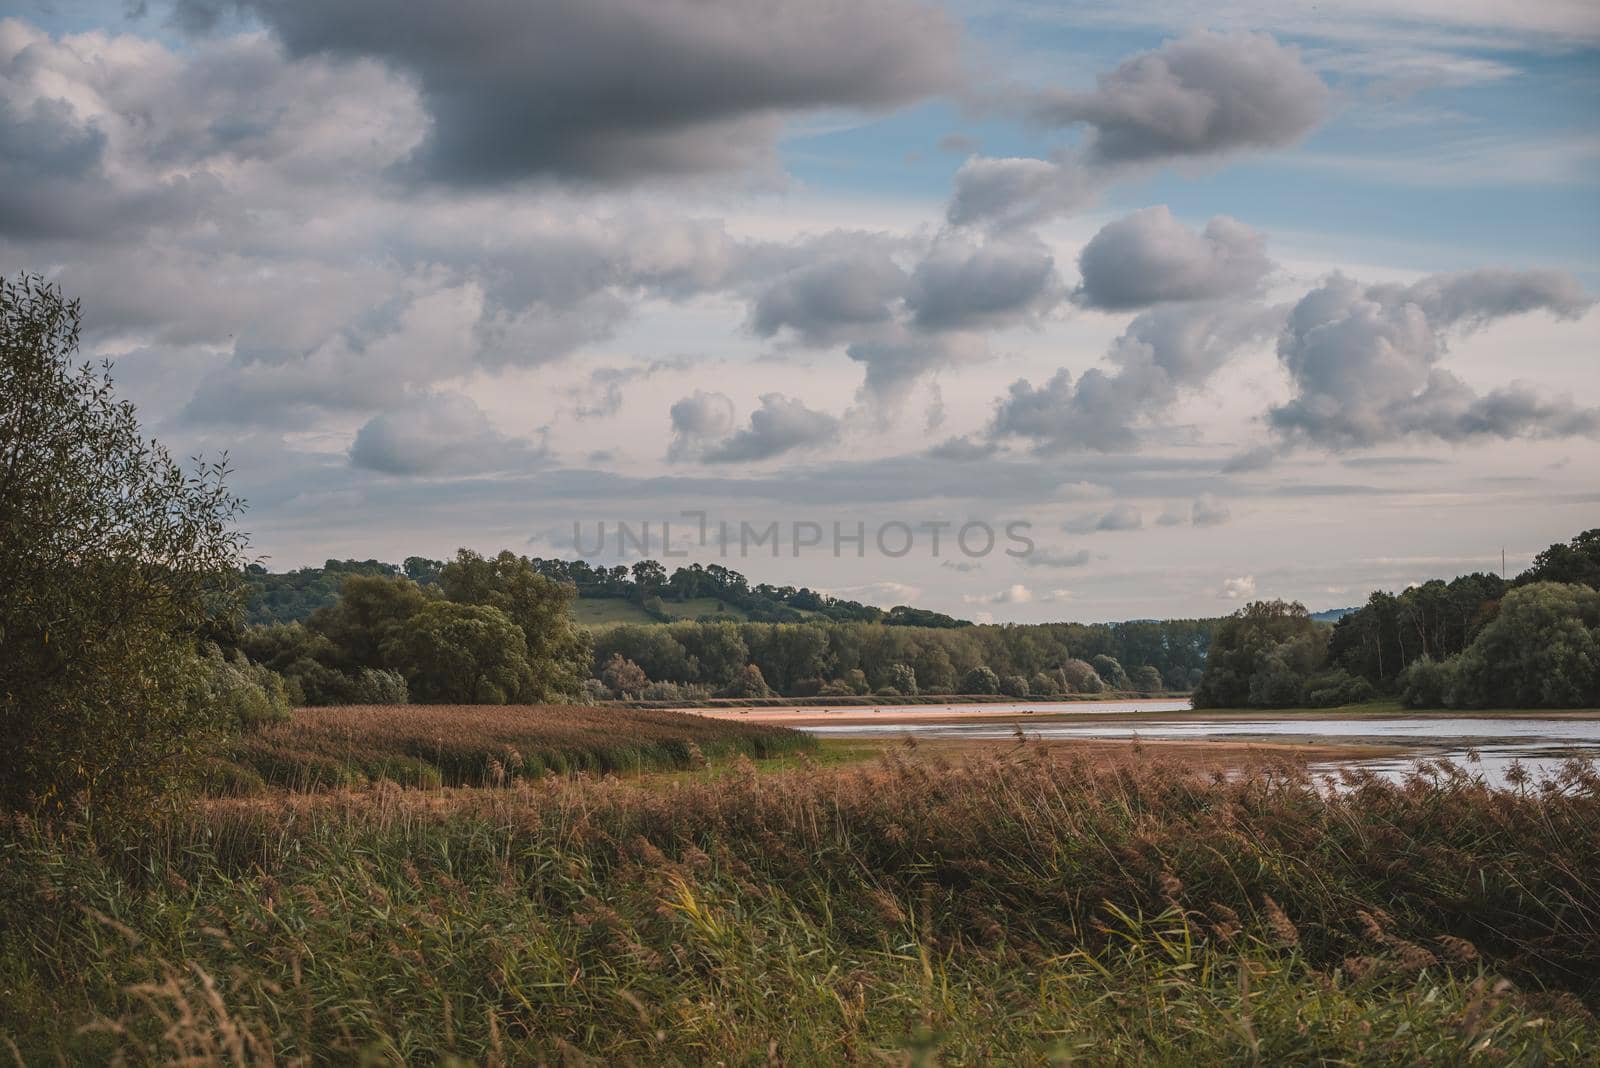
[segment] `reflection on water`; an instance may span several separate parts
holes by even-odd
[[[1395,756],[1312,763],[1312,771],[1331,774],[1343,767],[1363,767],[1394,779],[1408,773],[1419,759],[1447,758],[1494,784],[1503,785],[1512,762],[1518,762],[1536,778],[1574,756],[1600,759],[1600,718],[1423,717],[1401,716],[1355,718],[1316,717],[1211,719],[1203,713],[1189,713],[1180,718],[1161,718],[1163,713],[1188,710],[1187,702],[1164,702],[1169,707],[1156,707],[1153,703],[1095,702],[1068,708],[1041,708],[1037,705],[955,706],[949,710],[987,716],[1018,714],[1016,721],[987,719],[973,723],[894,721],[895,709],[884,709],[884,722],[820,726],[804,728],[826,736],[917,736],[993,740],[1013,738],[1019,725],[1029,737],[1046,740],[1142,738],[1149,739],[1254,741],[1266,743],[1320,742],[1394,746]],[[1099,723],[1021,715],[1027,711],[1048,716],[1087,713],[1134,712],[1153,714],[1156,718]]]

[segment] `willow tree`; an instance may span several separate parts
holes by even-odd
[[[196,698],[194,643],[226,608],[241,570],[244,541],[234,524],[242,503],[225,488],[226,462],[186,469],[143,433],[131,403],[117,399],[107,365],[79,364],[80,307],[39,276],[22,275],[13,281],[0,278],[0,739],[0,806],[57,812],[80,799],[102,813],[132,813],[170,787],[216,724],[213,711]]]

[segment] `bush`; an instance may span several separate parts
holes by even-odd
[[[355,674],[350,686],[351,704],[406,704],[409,700],[408,686],[404,677],[397,671],[382,669],[364,668]]]
[[[1035,674],[1028,682],[1030,692],[1036,695],[1047,696],[1053,696],[1060,693],[1060,685],[1057,679],[1048,673],[1042,671]]]
[[[1128,677],[1121,663],[1116,659],[1108,655],[1103,654],[1093,657],[1092,664],[1094,670],[1108,688],[1115,690],[1125,690],[1128,686]]]
[[[1008,674],[999,681],[999,689],[1002,694],[1015,698],[1025,698],[1029,696],[1029,688],[1027,680],[1023,676],[1016,674]]]
[[[1164,682],[1159,670],[1151,666],[1139,666],[1133,672],[1130,679],[1131,688],[1141,693],[1153,693],[1161,691],[1164,687]]]
[[[1070,692],[1083,693],[1101,693],[1105,688],[1104,682],[1090,663],[1081,659],[1069,659],[1062,665],[1061,672]]]
[[[217,718],[234,730],[251,731],[271,723],[289,720],[291,706],[283,679],[263,666],[252,663],[236,650],[231,658],[225,656],[217,645],[207,642],[200,651],[195,661],[192,699],[202,707],[199,716]]]
[[[967,672],[963,679],[963,692],[967,694],[996,694],[1000,692],[1000,680],[994,671],[986,666],[980,665]]]
[[[187,473],[160,445],[145,438],[132,405],[117,399],[108,374],[92,365],[75,366],[81,310],[38,276],[0,283],[0,526],[0,808],[61,811],[79,797],[92,801],[101,819],[141,818],[189,772],[227,722],[208,702],[196,701],[195,642],[228,629],[242,581],[244,540],[232,525],[241,505],[225,488],[227,470],[220,463]]]
[[[754,698],[770,696],[772,692],[765,680],[759,667],[754,664],[748,664],[738,673],[730,684],[718,693],[719,697],[742,698]]]
[[[644,671],[634,662],[625,658],[619,653],[614,653],[601,672],[601,679],[612,692],[622,696],[633,696],[643,690],[649,681]]]
[[[891,667],[889,681],[891,686],[901,694],[910,695],[915,695],[919,692],[916,674],[912,666],[906,663],[896,663]]]
[[[1424,657],[1412,662],[1398,677],[1402,702],[1408,707],[1419,708],[1445,708],[1454,706],[1458,665],[1456,659],[1441,662]]]
[[[1306,701],[1313,707],[1330,707],[1362,703],[1375,698],[1375,690],[1369,681],[1344,669],[1334,669],[1312,677],[1306,684]]]

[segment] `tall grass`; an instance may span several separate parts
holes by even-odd
[[[816,740],[801,732],[764,725],[715,720],[663,710],[552,706],[474,706],[370,705],[297,709],[291,720],[254,733],[233,744],[211,769],[207,787],[214,794],[249,794],[270,786],[312,791],[384,780],[408,786],[500,785],[549,773],[642,771],[693,767],[702,761],[742,755],[758,758],[815,750]]]
[[[1579,763],[1543,786],[1496,792],[1455,769],[1435,766],[1402,785],[1356,776],[1331,792],[1294,771],[1263,768],[1240,780],[1205,780],[1163,764],[1107,770],[1043,752],[1016,762],[887,762],[867,769],[734,775],[670,786],[556,778],[506,789],[427,793],[394,788],[213,802],[133,841],[96,844],[89,827],[17,821],[1,835],[0,902],[9,921],[0,934],[0,1026],[24,1060],[238,1061],[568,1063],[1191,1063],[1540,1064],[1593,1058],[1600,946],[1600,775]]]

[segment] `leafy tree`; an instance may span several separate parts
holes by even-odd
[[[75,365],[81,309],[36,275],[0,281],[0,738],[0,807],[59,811],[81,795],[106,817],[138,813],[174,784],[208,735],[227,726],[217,710],[192,699],[195,640],[213,632],[232,604],[245,564],[243,538],[233,525],[242,504],[225,489],[225,463],[187,473],[162,447],[144,437],[132,405],[116,398],[107,368]]]
[[[636,664],[614,653],[601,674],[601,679],[612,692],[621,696],[637,696],[649,682],[645,672]]]
[[[1501,602],[1499,612],[1468,649],[1455,660],[1456,688],[1452,705],[1466,707],[1586,707],[1600,705],[1600,591],[1581,584],[1537,583],[1511,590]]]
[[[1577,583],[1600,589],[1600,528],[1594,528],[1579,534],[1566,544],[1556,543],[1539,553],[1530,568],[1516,579],[1522,585],[1539,582]]]
[[[435,601],[424,605],[403,628],[385,642],[384,655],[391,662],[404,665],[410,691],[422,702],[499,704],[538,699],[532,696],[540,684],[529,661],[523,632],[506,613],[492,606]]]
[[[1015,698],[1025,698],[1029,696],[1029,687],[1026,678],[1019,674],[1007,674],[999,680],[999,689],[1002,694]]]
[[[1129,683],[1129,679],[1121,663],[1115,658],[1106,654],[1095,655],[1092,661],[1092,667],[1108,688],[1115,690],[1127,690]]]
[[[1226,619],[1215,630],[1203,677],[1193,694],[1194,707],[1289,707],[1304,703],[1306,677],[1325,666],[1327,651],[1327,638],[1300,602],[1263,601],[1253,602]]]
[[[1061,672],[1070,691],[1078,693],[1098,693],[1104,690],[1104,683],[1091,664],[1081,659],[1066,659],[1061,668]]]
[[[748,664],[738,673],[729,685],[719,692],[718,696],[734,698],[757,698],[770,696],[772,691],[765,679],[760,668],[754,664]]]
[[[898,663],[892,666],[890,673],[890,683],[899,693],[907,695],[914,695],[918,694],[917,676],[911,665],[904,663]]]
[[[325,665],[346,671],[367,668],[402,667],[388,660],[385,650],[394,645],[393,639],[410,625],[413,618],[431,599],[411,578],[352,573],[344,578],[337,601],[313,613],[307,624],[308,629],[326,638],[333,651]]]
[[[291,706],[284,678],[262,665],[251,663],[238,649],[229,657],[214,643],[207,642],[201,647],[191,673],[192,699],[198,706],[224,718],[228,726],[236,730],[250,731],[271,723],[285,721],[290,717]]]
[[[1049,673],[1041,671],[1034,674],[1028,681],[1030,693],[1041,696],[1055,696],[1061,692],[1059,679]]]
[[[1164,682],[1160,671],[1152,666],[1141,666],[1134,669],[1130,679],[1131,688],[1136,691],[1144,693],[1153,693],[1163,690]]]
[[[574,587],[546,578],[528,559],[506,551],[489,560],[465,548],[439,572],[439,586],[449,600],[463,604],[492,606],[503,613],[523,632],[530,675],[522,699],[543,702],[577,695],[590,667],[589,633],[575,624],[570,611],[575,595]]]
[[[970,670],[963,678],[963,693],[972,694],[996,694],[1000,692],[1000,680],[994,671],[986,666],[980,665]]]

